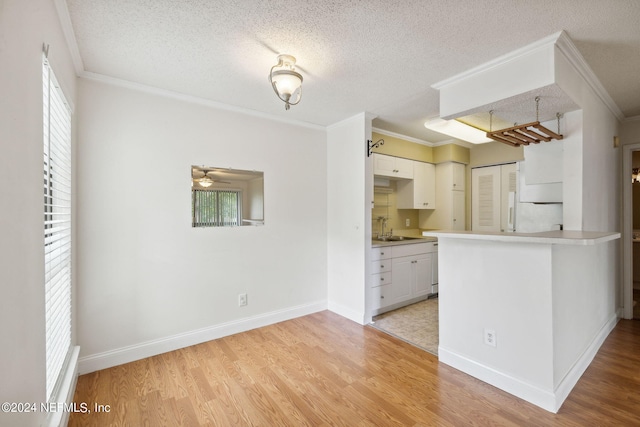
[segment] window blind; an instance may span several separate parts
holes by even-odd
[[[192,190],[192,227],[199,227],[230,226],[238,226],[241,222],[241,192],[233,190]]]
[[[46,391],[47,399],[51,399],[71,346],[71,156],[71,111],[47,61],[43,57],[43,131],[44,153],[44,238],[46,333]]]

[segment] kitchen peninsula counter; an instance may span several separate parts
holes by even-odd
[[[438,354],[440,361],[552,412],[557,411],[595,355],[604,340],[618,321],[617,302],[619,275],[614,263],[619,252],[619,232],[554,231],[538,233],[486,233],[455,231],[426,231],[422,235],[438,238],[439,302],[439,345]]]
[[[614,232],[566,231],[550,231],[534,233],[477,232],[467,231],[427,231],[423,232],[423,236],[428,237],[440,237],[464,239],[507,242],[518,242],[539,243],[569,245],[592,245],[602,243],[620,238],[620,233]]]

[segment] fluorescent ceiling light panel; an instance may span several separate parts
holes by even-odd
[[[491,142],[492,140],[486,136],[486,132],[471,126],[467,125],[456,120],[444,120],[439,118],[435,118],[424,123],[424,126],[428,129],[465,141],[476,144]]]

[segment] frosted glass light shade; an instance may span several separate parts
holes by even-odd
[[[301,88],[303,79],[302,75],[295,71],[295,66],[296,58],[290,55],[278,55],[278,64],[272,67],[269,75],[269,79],[272,85],[273,90],[282,101],[285,102],[285,109],[289,111],[290,105],[297,105],[301,98]]]
[[[494,141],[486,136],[486,132],[455,120],[447,120],[436,118],[437,119],[430,120],[424,123],[424,126],[428,129],[465,141],[475,144],[485,143]]]

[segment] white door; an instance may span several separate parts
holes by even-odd
[[[501,200],[500,196],[501,182],[501,165],[472,169],[472,230],[476,231],[499,232],[501,228],[500,219]]]

